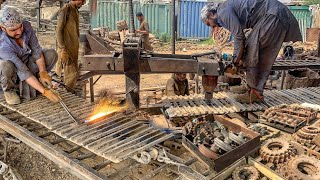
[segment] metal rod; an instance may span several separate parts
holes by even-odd
[[[0,116],[0,120],[1,118],[0,124],[1,128],[13,136],[17,138],[35,150],[39,152],[55,163],[63,169],[66,169],[74,175],[81,179],[100,180],[105,179],[105,177],[100,175],[95,171],[91,167],[91,169],[82,163],[76,160],[70,158],[69,155],[62,151],[57,149],[56,147],[50,144],[24,128],[15,123],[11,121],[7,118],[1,115]]]
[[[71,113],[68,108],[62,100],[61,99],[60,103],[71,118],[76,124],[80,124],[79,123]]]
[[[92,104],[94,101],[94,87],[92,86],[94,86],[93,82],[93,78],[92,76],[89,80],[90,92],[90,97]]]
[[[132,0],[129,0],[129,11],[130,15],[129,13],[130,17],[131,33],[135,33],[134,19],[133,10],[133,4]]]
[[[172,29],[171,36],[172,34],[171,42],[172,54],[175,54],[175,0],[172,0],[172,11],[171,9],[172,15],[171,19],[172,23],[171,21],[172,25],[170,26],[172,26],[171,29],[172,27],[171,31]]]
[[[102,76],[103,75],[100,75],[93,84],[94,85],[99,81]]]

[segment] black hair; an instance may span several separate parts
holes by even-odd
[[[137,14],[136,12],[136,16],[140,16],[139,17],[143,16],[142,12],[138,12]]]

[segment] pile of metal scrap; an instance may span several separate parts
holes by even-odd
[[[320,135],[320,127],[316,126],[312,125],[314,126],[306,126],[297,131],[296,133],[291,136],[299,143],[306,146],[311,147],[313,144],[314,146],[314,138],[319,135]]]
[[[293,133],[294,132],[295,132],[304,126],[309,124],[309,123],[317,118],[317,111],[313,109],[300,106],[301,105],[287,105],[282,105],[277,106],[267,109],[260,117],[260,122],[267,125]]]
[[[222,171],[214,177],[211,179],[216,180],[245,180],[243,179],[250,180],[259,180],[278,179],[282,179],[278,174],[264,165],[254,159],[250,157],[247,159],[243,157],[243,158],[240,159],[236,161],[231,165],[229,167]]]
[[[19,174],[15,168],[9,166],[5,163],[1,161],[0,162],[0,177],[1,175],[4,180],[23,180],[22,176]]]
[[[199,156],[196,157],[205,162],[209,167],[214,168],[217,172],[223,169],[227,166],[241,157],[248,154],[252,153],[254,152],[242,151],[245,149],[249,149],[252,151],[256,151],[260,144],[259,141],[259,135],[248,129],[240,126],[225,118],[219,117],[208,116],[195,119],[191,122],[186,123],[183,129],[183,145],[190,151]],[[231,155],[233,157],[228,157]]]
[[[280,135],[280,130],[277,130],[277,129],[261,124],[257,123],[255,124],[251,124],[248,128],[260,134],[261,137],[260,140],[261,141],[263,142],[269,139],[277,137]]]
[[[219,92],[213,94],[213,99],[210,100],[210,102],[206,102],[203,95],[197,94],[192,95],[188,96],[177,96],[163,97],[164,108],[165,112],[169,118],[180,117],[189,117],[202,115],[209,114],[222,114],[239,112],[248,111],[257,111],[264,110],[268,108],[268,106],[275,106],[283,104],[291,104],[298,103],[300,104],[306,102],[316,104],[320,101],[320,87],[312,87],[310,88],[301,88],[290,90],[268,90],[264,92],[264,99],[266,104],[262,103],[244,104],[239,103],[233,98],[234,94],[226,92]]]
[[[319,180],[320,178],[320,160],[309,156],[303,155],[299,156],[298,156],[291,159],[286,163],[285,163],[278,168],[277,172],[282,175],[285,179],[292,180]]]

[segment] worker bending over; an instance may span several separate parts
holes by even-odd
[[[189,90],[188,81],[185,73],[174,73],[171,78],[167,81],[166,89],[165,91],[167,96],[172,96],[179,95],[183,96],[185,95],[189,95]]]
[[[0,35],[0,82],[6,102],[11,105],[20,103],[20,97],[17,93],[20,89],[20,95],[27,99],[35,98],[37,90],[53,102],[58,102],[59,98],[56,94],[44,87],[44,85],[50,87],[52,86],[51,78],[47,72],[53,68],[57,60],[57,54],[55,50],[51,49],[42,49],[40,45],[33,29],[32,28],[30,23],[26,21],[22,21],[20,16],[15,9],[8,7],[4,7],[0,12],[0,24],[1,28]],[[41,84],[37,78],[39,74]]]
[[[79,23],[79,14],[78,9],[82,7],[86,1],[84,0],[71,0],[70,2],[64,5],[64,7],[59,10],[58,14],[57,31],[57,35],[58,49],[59,59],[56,67],[56,71],[57,75],[61,77],[62,73],[62,68],[64,71],[64,81],[65,85],[69,87],[70,89],[74,89],[76,85],[79,76],[79,72],[78,57],[80,40]]]
[[[143,40],[143,45],[145,50],[152,51],[153,49],[150,42],[149,37],[149,25],[145,18],[141,12],[138,12],[136,15],[136,16],[140,23],[140,27],[139,30],[136,30],[136,33],[142,34]]]
[[[251,102],[258,102],[263,100],[263,91],[268,77],[283,42],[296,41],[301,41],[302,38],[297,21],[288,8],[277,0],[227,0],[226,2],[218,3],[209,3],[202,9],[201,14],[202,21],[207,25],[213,28],[216,27],[222,27],[230,31],[234,38],[234,47],[233,62],[236,67],[242,65],[245,69],[246,79],[247,85],[243,85],[239,87],[232,88],[231,91],[239,93],[235,98],[238,102],[246,103],[250,103],[250,95],[252,95]],[[243,30],[251,28],[252,30],[247,39],[246,40]]]

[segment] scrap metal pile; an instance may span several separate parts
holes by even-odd
[[[260,122],[275,127],[279,125],[287,126],[291,128],[295,131],[314,120],[317,118],[317,111],[310,108],[306,108],[299,105],[284,105],[286,104],[278,106],[272,107],[268,109],[262,114],[260,118]]]
[[[305,126],[299,130],[294,134],[292,136],[297,142],[303,145],[309,146],[314,145],[314,138],[318,135],[320,134],[320,127],[314,126]]]
[[[46,127],[59,136],[87,149],[92,152],[113,162],[119,162],[125,159],[133,157],[136,154],[141,151],[146,150],[159,143],[172,137],[173,137],[173,134],[167,134],[159,130],[152,127],[145,123],[146,119],[138,112],[120,113],[115,114],[111,117],[103,117],[97,122],[91,124],[90,122],[86,123],[91,115],[94,106],[86,102],[85,100],[65,91],[61,90],[59,94],[74,116],[80,124],[76,125],[65,110],[60,104],[52,104],[45,97],[40,96],[33,100],[17,105],[9,105],[2,99],[0,103],[3,106],[14,111],[18,112],[22,115]]]
[[[183,140],[182,142],[185,147],[194,154],[196,154],[198,159],[205,162],[209,167],[214,169],[219,172],[220,171],[241,157],[253,153],[258,150],[260,143],[258,134],[245,128],[233,123],[232,120],[218,116],[208,116],[206,117],[200,117],[193,120],[185,124],[183,128]]]
[[[315,104],[320,101],[320,87],[316,87],[312,88],[301,88],[290,90],[275,90],[265,91],[264,96],[266,104],[262,103],[242,104],[236,101],[233,97],[233,93],[223,92],[214,93],[213,98],[208,102],[205,101],[203,95],[195,94],[197,95],[184,96],[163,97],[164,108],[167,115],[171,118],[178,117],[195,116],[209,114],[222,114],[239,112],[250,111],[259,111],[264,110],[268,108],[268,106],[275,106],[283,104],[291,104],[298,103],[300,104],[306,102]]]
[[[200,152],[207,157],[211,159],[216,159],[220,156],[243,144],[251,138],[246,136],[243,132],[235,133],[229,130],[222,124],[216,121],[212,122],[212,123],[204,121],[199,121],[194,123],[193,122],[189,122],[184,126],[183,131],[185,136],[189,139],[198,147]]]

